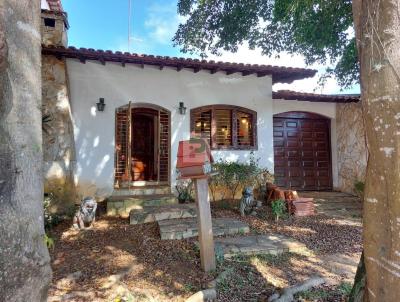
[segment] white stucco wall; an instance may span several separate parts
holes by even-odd
[[[77,163],[75,179],[80,189],[100,196],[110,194],[113,189],[115,109],[130,102],[156,104],[171,111],[171,180],[175,181],[175,166],[178,142],[190,138],[190,109],[204,105],[217,104],[225,104],[241,106],[257,111],[258,119],[258,149],[254,155],[260,158],[260,164],[273,170],[272,119],[273,108],[270,77],[242,76],[238,73],[227,76],[223,73],[210,74],[207,70],[195,73],[191,70],[178,71],[168,68],[161,70],[157,67],[147,66],[143,69],[138,66],[127,64],[124,68],[120,64],[107,62],[105,66],[96,61],[87,61],[83,64],[73,59],[68,59],[67,64],[69,79],[71,106],[73,118]],[[217,159],[222,158],[242,161],[248,159],[250,151],[213,151],[213,156]],[[106,107],[104,112],[96,112],[96,103],[100,97],[105,98]],[[180,101],[184,102],[187,109],[186,115],[182,116],[176,111]]]
[[[291,111],[303,111],[316,113],[322,115],[331,119],[331,144],[332,166],[332,175],[333,187],[336,188],[338,187],[338,175],[337,152],[337,146],[336,123],[336,103],[309,102],[292,100],[273,100],[273,114],[276,114]]]

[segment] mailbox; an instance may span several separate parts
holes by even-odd
[[[180,141],[179,144],[177,158],[177,166],[176,166],[178,178],[196,178],[205,177],[211,173],[212,169],[211,165],[213,161],[209,145],[205,139],[197,138],[191,138],[190,140],[184,141]]]

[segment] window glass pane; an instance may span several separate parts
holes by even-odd
[[[237,134],[238,146],[252,146],[253,144],[253,133],[252,116],[251,114],[238,111],[236,117],[237,115]]]
[[[216,132],[215,141],[216,145],[221,147],[228,146],[232,146],[232,127],[231,110],[223,109],[217,109],[216,108],[215,113]]]
[[[211,135],[211,110],[207,110],[209,111],[196,112],[194,115],[194,131],[197,137],[198,136],[207,139],[207,140],[210,145]]]

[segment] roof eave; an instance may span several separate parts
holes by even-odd
[[[208,71],[212,74],[219,72],[224,72],[228,75],[240,72],[242,76],[255,75],[259,77],[272,76],[273,83],[290,83],[297,80],[315,76],[316,70],[299,68],[281,67],[266,65],[252,65],[248,64],[220,62],[181,58],[144,55],[98,50],[82,48],[78,49],[73,47],[66,48],[62,47],[54,47],[42,46],[42,54],[47,55],[53,55],[57,57],[62,57],[78,59],[83,63],[87,60],[97,60],[103,63],[108,62],[119,62],[124,66],[128,63],[133,64],[159,66],[160,70],[166,67],[176,68],[178,72],[184,68],[191,69],[195,72],[202,70]]]

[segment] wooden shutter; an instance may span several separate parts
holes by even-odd
[[[131,171],[131,162],[129,159],[131,156],[131,107],[130,105],[126,108],[119,108],[116,110],[115,125],[115,184],[118,188],[122,181],[128,181],[132,178],[130,177]]]
[[[159,172],[158,174],[160,182],[167,182],[169,179],[169,168],[170,148],[169,144],[170,140],[170,115],[166,112],[161,110],[159,113],[159,157],[158,161],[159,165]]]
[[[238,147],[245,147],[252,146],[254,141],[253,136],[254,136],[253,129],[253,119],[251,114],[245,112],[237,111],[236,114],[236,122],[237,128],[236,126],[237,136],[237,143]]]
[[[228,109],[215,109],[215,119],[216,129],[215,142],[217,146],[221,148],[228,147],[233,147],[232,136],[236,134],[232,126],[232,110]]]
[[[208,142],[210,146],[211,144],[211,129],[212,115],[211,110],[194,110],[192,111],[191,112],[191,131],[195,134],[206,139]]]
[[[118,187],[124,178],[124,175],[127,173],[126,169],[128,154],[127,135],[129,126],[128,123],[127,108],[121,108],[116,110],[115,133],[115,183]]]

